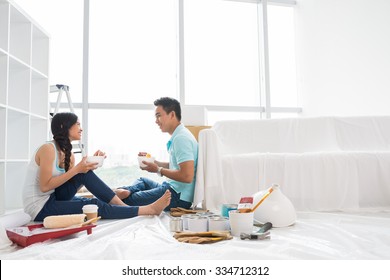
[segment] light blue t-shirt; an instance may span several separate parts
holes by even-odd
[[[167,144],[168,151],[170,156],[169,169],[179,170],[179,164],[188,161],[194,161],[194,177],[191,183],[184,183],[169,179],[167,181],[177,193],[181,193],[180,198],[182,200],[190,202],[193,202],[195,183],[196,172],[197,168],[198,154],[198,144],[195,138],[189,130],[181,123],[175,130]]]

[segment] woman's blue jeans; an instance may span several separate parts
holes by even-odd
[[[62,185],[56,188],[54,192],[50,195],[49,199],[36,217],[34,221],[42,221],[45,217],[53,215],[78,214],[82,214],[82,207],[87,204],[94,204],[98,205],[98,215],[106,219],[116,219],[131,218],[139,215],[138,214],[139,206],[122,206],[108,204],[116,194],[92,171],[85,173],[80,173],[76,175],[71,179]],[[86,198],[74,196],[82,184],[97,198]]]
[[[180,193],[178,193],[170,186],[168,182],[164,182],[160,183],[154,181],[148,178],[142,177],[134,182],[131,186],[121,187],[121,189],[125,189],[130,191],[131,193],[128,197],[122,200],[128,205],[133,206],[140,206],[147,205],[154,202],[162,196],[168,189],[171,193],[171,201],[169,205],[165,209],[165,211],[169,211],[172,208],[180,207],[188,209],[192,206],[191,202],[184,201],[180,199]]]

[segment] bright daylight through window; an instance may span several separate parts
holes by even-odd
[[[78,116],[82,119],[82,93],[89,104],[83,108],[88,110],[88,123],[83,123],[84,133],[88,135],[88,154],[100,149],[107,153],[107,158],[102,168],[97,170],[102,179],[112,187],[126,185],[139,176],[153,176],[138,168],[137,155],[139,151],[149,152],[158,159],[167,159],[166,144],[170,136],[161,132],[155,123],[153,101],[162,96],[169,96],[179,99],[182,105],[204,105],[208,111],[208,126],[222,119],[253,119],[264,118],[264,110],[261,71],[260,24],[263,20],[259,2],[242,0],[134,0],[130,1],[120,0],[105,1],[101,0],[88,1],[70,0],[15,0],[51,35],[50,84],[68,84]],[[268,0],[267,15],[269,58],[269,92],[272,117],[294,116],[299,112],[296,85],[294,37],[294,6],[286,0],[288,5],[275,5]],[[89,64],[84,66],[87,71],[83,76],[83,43],[87,38],[90,46],[84,54],[88,56]],[[89,15],[89,29],[83,34],[84,14]],[[62,11],[58,14],[45,12],[41,7]],[[90,8],[84,12],[84,2]],[[83,92],[83,83],[88,92]]]

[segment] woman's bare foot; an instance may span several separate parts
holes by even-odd
[[[120,189],[115,189],[114,191],[117,196],[122,200],[130,196],[131,192],[128,190],[122,189],[118,188]]]
[[[148,205],[144,206],[140,206],[139,209],[138,215],[158,215],[170,204],[171,198],[171,193],[168,189],[164,194],[164,195],[154,202]]]

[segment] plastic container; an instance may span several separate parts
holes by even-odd
[[[97,167],[101,167],[103,164],[105,157],[106,156],[88,156],[86,161],[90,163],[98,163]]]

